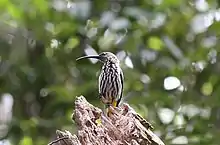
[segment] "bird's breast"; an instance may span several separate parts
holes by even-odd
[[[104,67],[101,72],[99,78],[99,92],[101,96],[102,101],[105,103],[111,103],[113,99],[119,98],[118,97],[122,90],[122,86],[120,78],[120,70],[116,67]]]

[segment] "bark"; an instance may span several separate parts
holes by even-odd
[[[69,131],[56,131],[57,139],[50,143],[49,145],[55,144],[64,145],[165,145],[151,130],[152,128],[150,124],[145,120],[143,124],[137,116],[133,111],[125,111],[121,108],[110,108],[111,112],[109,117],[104,114],[101,109],[95,107],[88,102],[87,103],[86,99],[82,96],[76,98],[75,105],[75,109],[73,113],[72,118],[76,123],[78,130],[76,135],[72,135]]]

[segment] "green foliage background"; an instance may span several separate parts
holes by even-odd
[[[152,123],[156,132],[166,144],[173,144],[177,143],[195,145],[218,145],[220,141],[220,91],[219,42],[220,22],[219,1],[215,0],[133,0],[93,0],[89,1],[83,0],[79,1],[57,0],[0,0],[0,92],[3,98],[4,96],[13,98],[13,109],[7,113],[7,102],[4,108],[3,100],[0,105],[0,136],[3,144],[9,143],[16,145],[44,145],[54,138],[56,129],[67,129],[74,133],[76,129],[71,120],[71,115],[74,105],[75,96],[83,95],[94,105],[102,107],[98,98],[97,79],[101,64],[86,60],[76,63],[75,59],[80,56],[97,52],[110,51],[119,56],[125,79],[124,101],[128,102],[139,113]],[[165,90],[164,85],[164,79],[170,76],[178,77],[182,85],[175,90]]]

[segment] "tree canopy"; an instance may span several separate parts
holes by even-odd
[[[56,129],[75,131],[76,127],[72,125],[71,117],[75,97],[82,95],[91,103],[96,106],[103,107],[98,97],[98,76],[102,64],[92,59],[75,62],[76,58],[84,55],[95,54],[105,51],[110,51],[117,55],[120,60],[125,79],[123,101],[128,103],[141,115],[153,124],[155,133],[167,144],[216,145],[220,143],[220,79],[219,46],[220,18],[219,1],[215,0],[107,0],[65,0],[0,0],[0,91],[1,95],[0,110],[0,144],[31,145],[44,145],[54,138]]]

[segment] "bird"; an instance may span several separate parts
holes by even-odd
[[[127,103],[123,103],[121,106],[121,107],[123,110],[123,114],[131,113],[146,129],[154,129],[154,127],[146,120],[141,116]]]
[[[124,77],[123,72],[120,66],[120,62],[116,55],[110,52],[102,52],[101,54],[95,55],[83,56],[76,59],[77,61],[83,59],[87,58],[91,58],[98,59],[99,61],[103,63],[100,74],[98,80],[99,99],[100,98],[102,103],[105,104],[106,109],[108,117],[111,113],[109,108],[110,106],[117,107],[118,107],[121,100],[122,99],[123,91]]]

